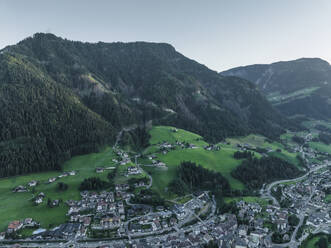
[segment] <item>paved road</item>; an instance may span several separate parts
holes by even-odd
[[[297,241],[296,239],[296,235],[299,229],[303,224],[305,216],[307,213],[306,209],[304,212],[303,210],[299,216],[299,222],[292,234],[290,241],[286,243],[282,244],[277,244],[277,246],[282,247],[289,247],[294,248],[299,247],[300,243],[301,245],[301,240]],[[303,205],[303,209],[305,209],[308,203],[309,203],[313,196],[316,188],[316,185],[311,192],[311,193],[304,206]],[[318,185],[320,181],[316,184]]]
[[[145,171],[143,169],[139,164],[137,161],[138,157],[140,157],[140,155],[135,155],[135,164],[138,168],[139,169],[143,172],[145,172],[149,178],[149,184],[146,186],[146,190],[147,189],[151,188],[153,183],[153,179],[152,176]]]
[[[311,169],[311,170],[302,176],[298,177],[298,178],[282,180],[276,181],[268,185],[266,189],[267,193],[271,195],[271,189],[278,184],[290,182],[296,182],[301,180],[308,176],[308,175],[312,173],[328,166],[328,164],[324,164]]]
[[[319,166],[312,169],[304,175],[298,178],[286,180],[281,180],[271,183],[267,188],[267,193],[263,196],[266,197],[270,197],[279,207],[279,204],[277,200],[271,195],[271,188],[278,184],[283,183],[290,182],[299,181],[303,179],[311,173],[312,173],[323,168],[328,166],[328,164],[324,164],[324,165]],[[299,215],[299,223],[292,234],[290,242],[282,244],[274,244],[278,247],[291,247],[295,248],[299,246],[301,242],[302,241],[296,241],[296,235],[299,229],[303,224],[304,219],[306,212],[306,210]],[[304,209],[306,205],[307,205],[313,196],[314,194],[315,188],[314,188],[309,198],[306,202],[305,206],[302,208]]]
[[[272,196],[271,191],[271,190],[275,185],[288,182],[293,182],[298,181],[306,177],[311,171],[309,171],[304,175],[298,178],[293,179],[281,180],[276,181],[266,186],[267,185],[263,185],[262,189],[260,190],[260,194],[262,198],[268,198],[272,200],[274,205],[279,206],[280,206],[279,203],[276,198]],[[299,151],[302,155],[304,160],[307,161],[307,160],[305,157],[305,153],[303,149],[305,143],[300,146]],[[311,135],[310,133],[305,136],[305,140],[306,142]]]
[[[274,182],[266,186],[264,185],[260,191],[262,197],[268,198],[272,199],[273,203],[279,207],[279,203],[276,198],[272,196],[271,191],[271,189],[275,186],[279,184],[290,182],[296,182],[302,180],[312,173],[328,166],[328,164],[324,164],[311,169],[306,173],[304,175],[294,179],[280,180]],[[304,219],[306,214],[308,214],[304,211],[300,213],[299,218],[299,223],[296,227],[292,234],[290,241],[288,243],[280,244],[273,244],[279,247],[291,247],[295,248],[299,246],[301,242],[302,241],[296,241],[296,235],[299,229],[303,224]],[[311,193],[311,194],[304,207],[302,208],[304,209],[311,199],[313,197],[316,186],[315,186]],[[303,149],[304,145],[304,143],[300,148],[300,152],[305,160],[305,161],[309,161],[305,158],[305,153]],[[311,134],[307,134],[305,138],[305,143],[307,142],[309,137],[311,137]]]

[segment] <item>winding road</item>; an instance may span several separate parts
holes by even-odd
[[[311,169],[306,173],[304,175],[297,178],[292,179],[280,180],[274,182],[266,186],[264,185],[260,191],[261,197],[263,198],[267,198],[272,199],[274,205],[279,206],[281,206],[280,205],[276,198],[272,196],[271,192],[272,188],[279,184],[281,184],[291,182],[297,182],[302,180],[308,176],[312,173],[328,166],[330,166],[328,164],[325,164],[318,166]],[[290,241],[286,243],[280,244],[273,244],[277,247],[288,247],[295,248],[299,246],[301,242],[302,241],[296,241],[296,235],[299,229],[303,224],[306,213],[307,214],[306,210],[302,210],[298,217],[299,218],[299,222],[292,234]],[[303,149],[304,145],[307,141],[310,136],[311,138],[311,134],[307,134],[305,138],[305,142],[304,144],[300,146],[300,152],[305,160],[308,161],[305,157],[305,153]],[[315,186],[304,207],[302,208],[304,209],[311,199],[313,197],[316,186]]]

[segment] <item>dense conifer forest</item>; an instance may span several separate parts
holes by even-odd
[[[261,159],[255,158],[247,159],[243,161],[241,165],[236,168],[231,174],[236,178],[243,182],[249,189],[257,189],[261,188],[263,184],[278,180],[294,178],[300,176],[302,173],[298,168],[284,160],[279,158],[270,156],[271,157],[262,157]]]
[[[213,192],[217,198],[221,198],[225,195],[230,193],[231,189],[230,185],[227,179],[223,177],[221,173],[212,171],[202,167],[202,166],[189,161],[185,161],[180,164],[177,170],[177,176],[169,186],[169,190],[179,195],[183,195],[189,193],[202,190]]]
[[[262,134],[271,138],[276,138],[287,128],[297,128],[294,124],[275,111],[253,84],[243,79],[222,76],[202,65],[181,55],[171,45],[160,43],[135,42],[131,43],[85,43],[66,40],[51,34],[43,34],[39,33],[16,44],[0,50],[0,177],[49,170],[60,170],[63,162],[74,155],[94,152],[107,144],[114,144],[117,133],[124,127],[134,124],[142,127],[148,122],[175,126],[199,133],[208,141],[217,142],[229,136],[238,135],[245,135],[253,132]],[[147,145],[148,136],[145,129],[139,129],[128,134],[124,139],[132,144],[133,148],[138,149]]]

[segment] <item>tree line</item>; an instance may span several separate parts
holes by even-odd
[[[282,159],[275,157],[272,156],[268,157],[256,158],[248,159],[244,160],[236,169],[232,171],[231,175],[235,178],[241,181],[250,189],[257,189],[261,188],[264,183],[269,183],[278,180],[294,178],[300,176],[302,173],[297,167],[286,161]]]

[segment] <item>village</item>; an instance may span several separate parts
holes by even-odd
[[[31,236],[21,242],[32,243],[42,241],[48,241],[74,244],[77,247],[199,247],[212,242],[219,247],[251,248],[266,247],[297,247],[312,233],[323,233],[330,234],[331,218],[330,213],[331,203],[326,200],[326,194],[330,188],[330,162],[325,160],[322,165],[311,164],[306,175],[294,180],[277,181],[261,189],[261,201],[246,202],[244,198],[235,202],[235,208],[227,213],[220,213],[216,211],[216,202],[210,192],[198,192],[185,196],[185,201],[172,200],[165,206],[154,206],[146,204],[135,204],[130,201],[136,196],[131,187],[148,189],[152,185],[152,180],[148,181],[148,177],[139,177],[133,181],[133,186],[128,183],[116,184],[113,191],[80,191],[80,200],[68,200],[64,203],[68,206],[67,217],[68,221],[56,227],[49,229],[40,228],[40,224],[30,218],[12,221],[8,226],[7,231],[0,234],[0,240],[11,240],[14,234],[26,228],[36,229]],[[138,156],[131,157],[125,152],[116,148],[117,157],[113,162],[125,167],[124,176],[128,177],[140,175],[145,172],[137,162]],[[164,142],[157,145],[157,151],[146,157],[152,166],[167,168],[166,164],[156,159],[159,153],[164,154],[174,149],[195,149],[195,145],[176,141],[174,144]],[[32,181],[25,185],[20,185],[12,190],[16,193],[25,192],[32,189],[42,182]],[[59,178],[77,175],[78,171],[70,171],[49,179],[43,183],[52,184]],[[41,204],[46,196],[41,191],[35,198],[35,205]],[[313,157],[314,151],[298,148],[306,158]],[[215,144],[203,147],[207,151],[216,151],[221,148]],[[102,173],[106,170],[113,170],[115,167],[97,167],[95,173]],[[248,145],[243,144],[237,146],[242,150],[253,149]],[[59,204],[59,200],[53,200],[50,204],[55,207]]]
[[[221,247],[275,247],[276,242],[294,245],[305,239],[309,233],[323,232],[330,233],[330,203],[326,203],[324,190],[329,187],[330,170],[326,170],[321,173],[315,172],[303,180],[289,185],[279,184],[282,191],[281,202],[287,198],[291,200],[288,207],[281,207],[277,204],[269,204],[249,203],[242,200],[236,203],[237,210],[236,214],[216,214],[214,202],[208,192],[203,192],[199,195],[195,195],[187,202],[183,204],[174,204],[169,210],[161,206],[154,209],[150,206],[137,206],[129,203],[131,194],[127,192],[129,185],[116,185],[116,192],[81,192],[82,199],[78,201],[69,201],[65,203],[70,207],[67,214],[70,218],[70,222],[61,225],[51,230],[38,229],[29,241],[46,240],[77,240],[79,246],[93,234],[111,230],[113,241],[108,241],[113,245],[117,244],[119,248],[130,244],[134,247],[198,247],[211,241],[215,242]],[[17,221],[10,223],[7,232],[15,232],[23,228],[39,226],[31,219],[27,219],[21,222]],[[300,238],[296,235],[299,228],[291,223],[292,216],[304,217],[304,221],[296,224],[303,226]],[[275,232],[281,236],[281,240],[274,240]],[[116,238],[127,238],[127,241],[117,242]],[[200,211],[206,207],[204,214]]]

